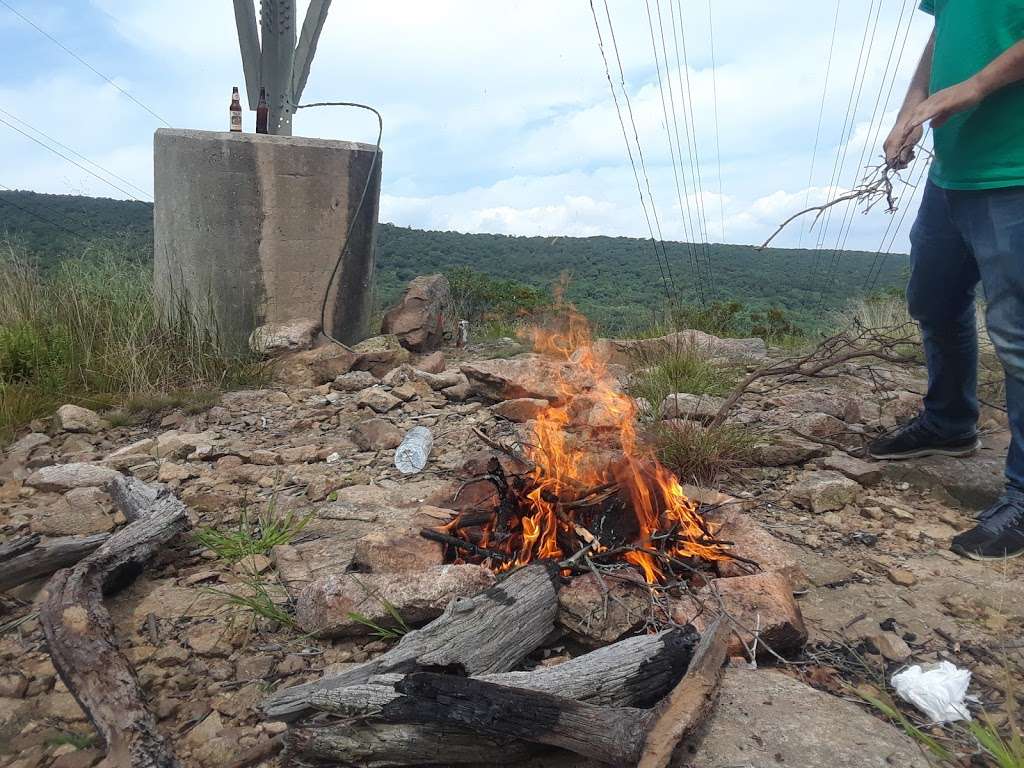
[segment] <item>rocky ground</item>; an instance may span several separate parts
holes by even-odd
[[[263,389],[226,393],[218,404],[198,413],[167,411],[139,424],[115,426],[90,411],[66,405],[51,421],[39,422],[4,450],[0,471],[0,543],[33,532],[48,538],[107,533],[123,525],[102,485],[120,471],[171,487],[188,506],[193,531],[172,544],[132,585],[107,600],[125,656],[132,662],[153,711],[187,766],[223,766],[286,728],[261,719],[258,706],[268,693],[380,655],[394,641],[350,616],[387,626],[389,614],[370,594],[385,595],[411,624],[433,619],[453,595],[476,593],[495,578],[479,566],[442,566],[440,545],[417,538],[418,528],[443,522],[460,479],[494,452],[477,434],[500,440],[518,435],[554,386],[542,359],[526,356],[512,340],[429,354],[411,354],[383,336],[351,352],[332,347],[289,353],[278,366],[277,383]],[[829,378],[796,381],[744,399],[733,420],[760,435],[751,465],[719,476],[715,489],[739,499],[744,513],[774,537],[759,550],[790,577],[809,637],[806,648],[787,659],[762,658],[756,672],[744,664],[729,669],[718,708],[701,737],[690,746],[694,766],[925,766],[913,743],[857,701],[845,684],[878,684],[901,665],[947,659],[974,672],[973,692],[994,712],[1004,699],[1007,673],[1021,679],[1024,560],[979,564],[950,554],[947,543],[999,489],[1007,440],[1002,413],[986,408],[983,452],[966,461],[928,459],[904,464],[867,462],[851,455],[864,438],[908,416],[920,406],[922,371],[877,364],[868,371],[849,364]],[[0,593],[0,764],[18,768],[91,766],[102,757],[92,728],[51,664],[34,606],[45,579]],[[194,537],[197,530],[236,531],[262,516],[293,524],[284,542],[234,563]],[[429,426],[436,438],[426,471],[410,478],[393,467],[394,447],[412,426]],[[696,338],[707,356],[750,367],[766,354],[758,343]],[[264,595],[295,610],[285,621],[253,612],[229,597]],[[682,398],[669,418],[703,419],[716,408]],[[544,663],[558,663],[574,646],[555,642]]]

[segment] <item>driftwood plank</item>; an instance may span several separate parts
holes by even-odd
[[[268,698],[264,705],[265,717],[274,720],[294,720],[313,711],[311,697],[324,691],[365,683],[373,676],[393,672],[406,672],[418,669],[447,669],[471,675],[508,671],[530,652],[539,646],[553,630],[557,611],[557,574],[554,568],[541,563],[535,563],[513,572],[498,584],[471,598],[455,598],[439,618],[419,630],[408,633],[394,648],[377,658],[340,675],[285,689]]]
[[[11,546],[12,554],[6,558],[0,557],[0,591],[5,591],[40,577],[47,576],[62,568],[73,565],[95,550],[111,537],[107,532],[86,536],[58,537],[41,541],[36,537],[28,537],[17,547]]]
[[[670,691],[687,668],[699,638],[695,631],[679,629],[625,639],[553,667],[543,667],[527,672],[511,672],[478,676],[481,681],[547,693],[609,707],[649,707]],[[437,724],[381,723],[360,722],[296,729],[289,733],[289,753],[307,760],[377,767],[386,766],[420,765],[442,755],[446,763],[517,764],[544,749],[518,739],[486,737],[465,730]],[[320,692],[311,701],[318,710],[344,716],[366,718],[401,696],[394,688],[403,675],[386,675],[374,678],[367,684]]]
[[[103,596],[135,577],[164,545],[188,527],[185,506],[171,494],[155,496],[139,481],[120,476],[110,484],[111,496],[131,522],[73,567],[56,573],[47,584],[39,616],[53,663],[65,684],[89,717],[106,744],[105,765],[139,768],[175,768],[179,765],[171,746],[157,730],[156,720],[148,710],[130,662],[118,651],[113,623],[102,601]]]

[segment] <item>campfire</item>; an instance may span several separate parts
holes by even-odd
[[[448,561],[484,564],[499,572],[540,560],[559,562],[565,570],[589,561],[605,564],[630,563],[641,571],[648,584],[664,583],[673,565],[683,569],[730,558],[725,543],[717,540],[676,477],[657,460],[652,449],[638,440],[636,402],[621,391],[599,348],[593,343],[586,319],[570,309],[560,317],[554,328],[534,328],[531,334],[535,350],[568,363],[557,381],[560,398],[540,412],[524,445],[524,472],[506,473],[498,461],[492,461],[487,475],[477,481],[493,485],[485,506],[464,511],[431,536],[447,545]]]

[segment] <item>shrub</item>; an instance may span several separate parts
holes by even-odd
[[[712,483],[723,473],[743,465],[749,461],[757,435],[749,429],[728,424],[713,429],[707,428],[697,422],[676,420],[671,423],[658,423],[651,428],[651,437],[660,461],[676,473],[682,480],[697,483]]]
[[[717,366],[706,359],[695,349],[687,345],[678,347],[660,358],[637,360],[638,368],[633,375],[630,393],[635,397],[644,398],[656,409],[668,394],[687,393],[698,395],[724,395],[734,386],[736,378],[735,371]]]

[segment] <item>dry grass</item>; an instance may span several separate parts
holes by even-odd
[[[148,401],[189,402],[197,392],[199,400],[208,400],[210,392],[258,381],[263,377],[262,366],[255,361],[222,355],[216,336],[193,321],[188,313],[178,311],[174,324],[163,323],[154,305],[151,269],[125,254],[110,251],[90,254],[87,259],[64,261],[45,276],[9,245],[0,254],[0,404],[0,441],[25,422],[49,413],[62,403],[75,402],[98,410],[123,405],[129,410],[144,410],[136,404]]]
[[[729,471],[749,462],[753,448],[758,439],[757,433],[747,428],[728,424],[710,429],[694,421],[673,420],[673,423],[658,423],[650,429],[650,437],[656,449],[659,460],[685,482],[697,484],[710,484]]]

